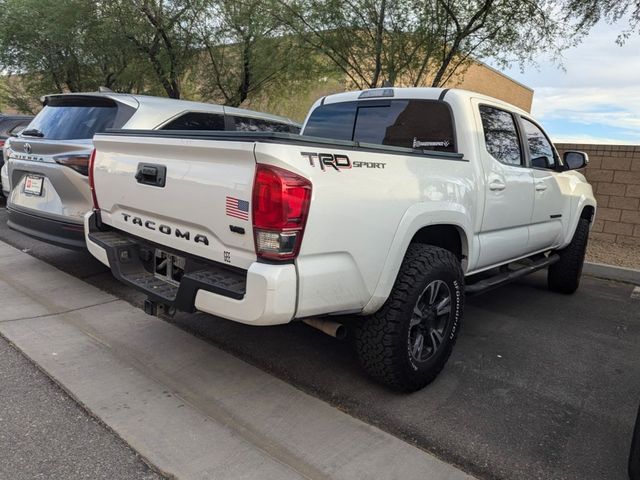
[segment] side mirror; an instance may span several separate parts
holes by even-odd
[[[568,151],[564,153],[563,159],[567,169],[572,170],[581,169],[587,166],[589,162],[588,156],[585,152],[577,151]]]

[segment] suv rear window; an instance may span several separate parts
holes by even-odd
[[[39,137],[58,140],[79,139],[85,139],[92,138],[95,133],[123,125],[133,113],[133,108],[127,118],[122,118],[119,125],[115,125],[116,118],[119,109],[116,102],[106,97],[61,96],[48,98],[43,109],[32,121],[25,130],[35,130],[40,133]]]
[[[442,101],[397,99],[396,100],[349,102],[324,105],[316,108],[309,118],[303,134],[320,137],[410,148],[451,152],[456,152],[453,118],[448,105]]]

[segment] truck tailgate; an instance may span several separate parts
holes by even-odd
[[[96,156],[93,173],[96,194],[103,223],[158,244],[215,261],[247,269],[256,259],[252,228],[250,204],[256,165],[253,142],[158,137],[154,136],[132,136],[103,134],[95,137]]]

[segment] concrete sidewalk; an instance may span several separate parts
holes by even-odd
[[[359,479],[363,478],[470,479],[468,475],[424,452],[378,429],[359,421],[169,324],[148,316],[128,304],[5,244],[0,243],[0,333],[33,360],[76,399],[117,433],[161,472],[181,478],[258,478],[263,479],[314,478]]]
[[[112,432],[86,412],[32,363],[0,337],[0,453],[0,479],[9,480],[59,479],[70,480],[163,480],[160,476],[149,468],[130,447]]]

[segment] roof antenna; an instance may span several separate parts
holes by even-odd
[[[384,80],[382,84],[382,88],[392,88],[394,85],[388,80]]]
[[[112,92],[114,91],[109,88],[104,86],[100,86],[98,90],[98,92],[103,93],[114,93]]]

